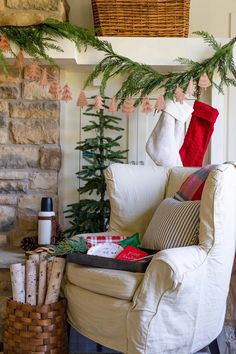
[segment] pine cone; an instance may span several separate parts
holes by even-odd
[[[55,231],[52,236],[51,243],[54,245],[58,245],[64,238],[65,240],[65,236],[60,225],[56,220],[55,223]]]
[[[20,246],[23,250],[27,251],[34,250],[38,247],[38,241],[37,237],[26,237],[22,239]]]

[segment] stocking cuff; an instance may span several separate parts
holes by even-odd
[[[185,123],[187,119],[189,119],[193,111],[193,109],[190,105],[185,102],[181,103],[179,102],[175,102],[171,100],[167,100],[165,109],[164,110],[165,112],[169,114],[174,118],[179,121],[183,123]]]
[[[219,114],[218,110],[207,104],[203,102],[199,101],[195,101],[194,106],[194,115],[200,118],[204,119],[213,123],[215,123],[216,120]]]

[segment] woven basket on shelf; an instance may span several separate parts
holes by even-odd
[[[103,36],[142,36],[165,37],[187,37],[189,28],[189,20],[190,0],[108,0],[92,0],[92,4],[95,28],[98,30],[97,34]]]
[[[6,324],[3,338],[4,354],[29,354],[33,353],[42,354],[46,353],[53,354],[67,354],[68,352],[66,320],[66,300],[62,299],[56,303],[48,305],[38,306],[32,306],[28,304],[22,304],[8,299],[7,306]]]

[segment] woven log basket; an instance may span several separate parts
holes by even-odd
[[[56,303],[48,305],[38,306],[32,306],[28,304],[22,304],[8,299],[7,306],[6,326],[3,337],[4,349],[4,354],[34,354],[68,354],[68,347],[66,321],[66,300],[62,299]]]
[[[108,0],[92,0],[92,4],[95,28],[98,30],[97,34],[101,36],[141,36],[164,37],[188,37],[189,23],[190,0]]]

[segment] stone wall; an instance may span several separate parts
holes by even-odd
[[[57,19],[63,21],[68,19],[69,7],[66,0],[0,0],[0,26],[10,25],[17,26],[26,26],[40,23],[44,21],[48,18],[52,18]]]
[[[37,235],[37,214],[40,208],[40,201],[43,196],[53,196],[55,210],[57,210],[58,173],[61,162],[61,154],[59,140],[59,129],[60,103],[52,99],[49,93],[27,77],[27,70],[21,74],[18,70],[11,70],[9,76],[0,75],[0,247],[6,243],[12,246],[18,246],[23,237]],[[50,75],[59,79],[59,70],[51,67]]]
[[[50,196],[54,199],[54,210],[57,211],[58,199],[58,174],[61,162],[60,137],[59,131],[60,103],[52,98],[50,94],[27,76],[27,69],[22,72],[12,68],[7,78],[0,70],[0,258],[4,251],[2,246],[19,246],[21,239],[27,236],[37,236],[37,215],[40,208],[41,197]],[[48,18],[54,18],[63,21],[68,18],[69,8],[66,0],[0,0],[0,26],[10,25],[17,26],[24,26],[40,23]],[[5,308],[7,297],[11,296],[11,289],[9,269],[0,267],[0,341],[1,343],[5,316]],[[59,79],[59,70],[51,67],[48,70],[51,78]]]

